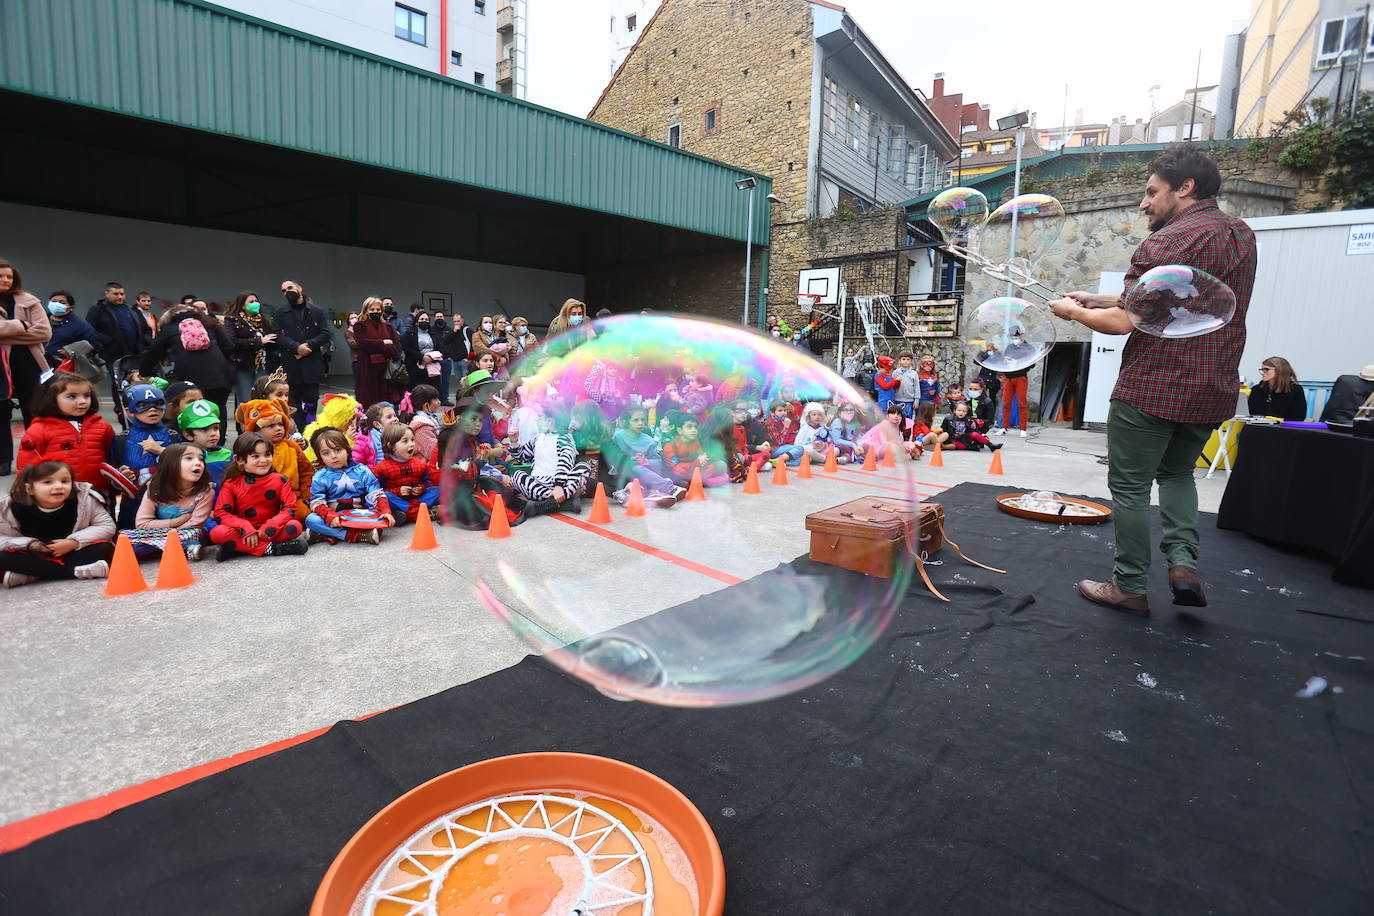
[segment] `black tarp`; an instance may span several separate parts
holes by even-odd
[[[301,914],[339,846],[376,811],[423,780],[479,759],[524,751],[569,750],[614,756],[649,770],[677,785],[705,814],[724,849],[729,914],[1095,913],[1368,913],[1374,910],[1374,837],[1370,817],[1374,773],[1374,626],[1298,610],[1368,607],[1371,593],[1333,584],[1324,565],[1203,524],[1203,558],[1211,605],[1191,615],[1176,614],[1156,569],[1153,618],[1143,621],[1090,605],[1075,594],[1072,580],[1109,571],[1111,526],[1040,526],[993,509],[994,488],[963,484],[942,494],[951,533],[972,557],[1010,570],[1004,577],[946,557],[933,578],[954,603],[942,605],[915,586],[888,631],[855,665],[826,683],[779,700],[736,708],[683,710],[614,702],[535,659],[358,723],[341,723],[319,738],[213,776],[0,856],[0,910],[8,914]],[[1294,696],[1314,674],[1328,678],[1329,690],[1308,700]]]

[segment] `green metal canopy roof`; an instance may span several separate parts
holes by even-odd
[[[756,177],[753,237],[756,244],[769,244],[771,181],[765,176],[285,28],[196,0],[8,0],[0,3],[0,88],[188,128],[741,241],[745,239],[750,195],[736,191],[735,180]]]

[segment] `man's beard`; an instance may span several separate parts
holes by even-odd
[[[1165,226],[1169,221],[1170,217],[1166,216],[1150,221],[1147,228],[1152,232],[1157,231]]]

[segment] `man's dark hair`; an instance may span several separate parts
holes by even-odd
[[[1194,182],[1194,197],[1199,200],[1215,198],[1220,190],[1221,182],[1220,172],[1214,160],[1192,145],[1180,144],[1166,148],[1151,161],[1149,168],[1150,174],[1156,174],[1168,184],[1172,190],[1177,191],[1185,181],[1191,178]]]
[[[418,303],[412,303],[409,311],[413,314],[418,311],[423,309],[422,304]]]
[[[193,294],[184,294],[181,298],[179,304],[192,304],[198,297]]]
[[[115,289],[120,289],[125,288],[123,284],[117,281],[110,281],[105,284],[105,291],[111,291]]]

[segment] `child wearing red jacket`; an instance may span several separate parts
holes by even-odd
[[[238,436],[233,447],[234,463],[226,473],[212,517],[214,524],[209,533],[211,541],[220,545],[216,560],[223,561],[241,553],[256,556],[304,555],[309,547],[301,536],[305,527],[294,518],[295,495],[286,477],[273,470],[273,446],[261,433],[249,432]]]
[[[901,381],[893,376],[894,360],[889,356],[881,355],[877,357],[878,369],[874,379],[874,387],[877,394],[878,406],[884,410],[894,402],[897,389]]]
[[[670,478],[684,487],[690,482],[696,470],[700,470],[703,484],[707,486],[723,486],[730,482],[728,466],[724,461],[714,460],[705,451],[699,438],[700,425],[696,417],[685,412],[677,412],[673,418],[677,431],[677,437],[663,446],[663,459]]]
[[[99,415],[99,402],[91,382],[74,373],[56,372],[38,391],[34,408],[34,418],[22,436],[16,467],[20,469],[48,460],[61,461],[71,466],[75,482],[89,484],[98,491],[105,491],[109,484],[101,475],[100,468],[105,463],[115,436],[114,428]]]
[[[793,415],[789,403],[780,399],[772,402],[769,415],[763,422],[766,440],[772,447],[771,458],[785,460],[789,466],[796,467],[800,464],[804,450],[803,446],[794,443],[800,427],[800,420]]]
[[[768,463],[772,453],[772,447],[761,422],[750,416],[748,401],[737,401],[733,407],[733,424],[731,430],[733,449],[737,459],[746,471],[751,466],[756,470],[760,470]]]
[[[431,472],[431,464],[416,455],[417,447],[416,438],[412,428],[398,423],[387,427],[382,434],[384,459],[371,468],[386,493],[386,497],[399,523],[403,512],[405,520],[413,522],[418,518],[421,504],[428,505],[432,519],[436,520],[440,489],[434,482],[437,476]]]

